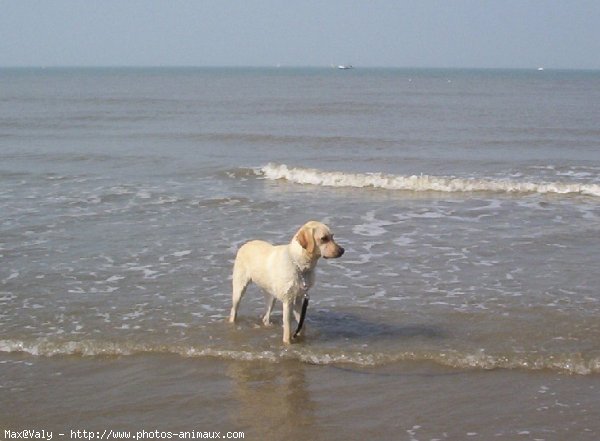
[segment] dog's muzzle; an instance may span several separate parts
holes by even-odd
[[[341,257],[344,253],[345,251],[343,247],[340,246],[339,245],[335,254],[331,256],[323,256],[327,259],[332,258],[337,258]]]

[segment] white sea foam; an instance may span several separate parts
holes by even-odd
[[[316,169],[296,167],[290,167],[284,164],[276,164],[270,163],[254,171],[257,175],[269,180],[286,180],[293,183],[314,185],[330,187],[373,188],[381,189],[422,192],[427,191],[450,192],[491,192],[517,194],[528,194],[532,193],[547,194],[575,194],[600,197],[600,185],[571,182],[533,182],[501,179],[460,178],[425,175],[395,175],[379,173],[353,173],[330,171],[324,171]]]
[[[2,284],[6,284],[8,281],[16,278],[20,275],[19,271],[12,271],[10,275],[2,280]]]
[[[213,358],[231,360],[279,362],[293,360],[305,363],[323,365],[336,365],[343,364],[364,367],[383,366],[405,361],[418,362],[430,362],[457,369],[480,369],[484,370],[503,369],[518,369],[530,371],[545,370],[581,375],[595,375],[600,373],[600,358],[591,353],[586,356],[579,353],[551,354],[542,355],[537,353],[488,354],[482,351],[466,352],[447,350],[442,351],[370,352],[363,347],[360,351],[352,350],[331,350],[302,347],[254,351],[250,350],[174,345],[148,344],[129,342],[116,342],[92,340],[70,341],[53,340],[49,337],[33,339],[29,341],[8,339],[0,340],[0,353],[26,353],[31,355],[48,357],[66,355],[89,357],[100,356],[122,356],[159,353],[178,355],[184,357]],[[170,326],[182,326],[179,322]],[[122,325],[122,329],[128,329],[127,325]]]
[[[178,257],[182,257],[191,254],[192,251],[190,250],[183,250],[185,251],[180,251],[172,253],[173,256]]]
[[[371,211],[361,218],[365,221],[365,223],[356,225],[353,228],[353,232],[360,235],[365,236],[369,236],[373,237],[382,235],[386,233],[385,227],[388,226],[393,225],[393,222],[386,221],[380,220],[375,218],[375,211]]]

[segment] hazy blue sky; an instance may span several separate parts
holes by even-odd
[[[256,66],[289,65],[312,66],[346,63],[362,66],[435,67],[495,67],[600,68],[600,0],[362,0],[277,1],[273,0],[93,0],[0,0],[0,66],[54,66],[145,65],[168,66],[176,65],[209,66],[242,65]]]

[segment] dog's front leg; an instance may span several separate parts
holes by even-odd
[[[292,305],[290,301],[283,301],[283,329],[284,327],[283,336],[283,340],[284,344],[291,344],[291,338],[292,316]]]

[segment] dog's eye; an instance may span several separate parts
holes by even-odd
[[[325,243],[329,241],[330,241],[330,237],[328,236],[324,236],[321,238],[321,242]]]

